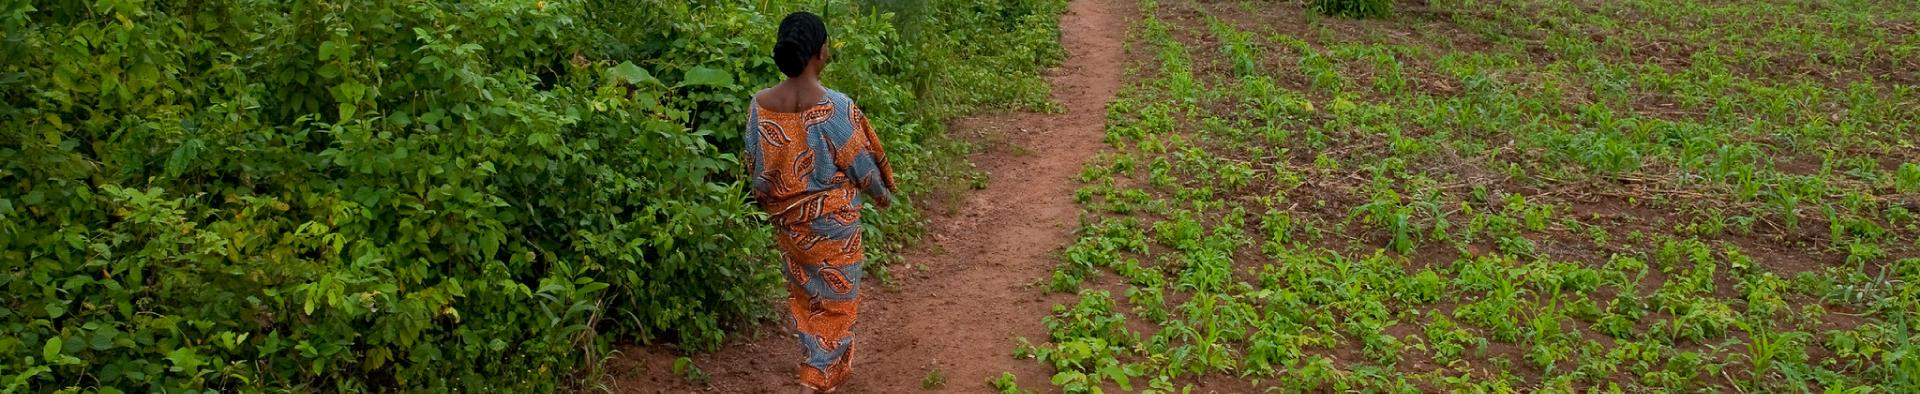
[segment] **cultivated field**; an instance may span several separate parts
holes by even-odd
[[[1061,251],[1058,267],[1040,286],[1079,296],[1044,320],[1051,336],[1021,340],[1015,354],[1058,369],[1051,382],[1001,380],[991,383],[1005,392],[1054,385],[1070,393],[1093,390],[1489,392],[1919,392],[1920,236],[1920,3],[1901,1],[1464,1],[1400,2],[1387,19],[1355,20],[1316,15],[1292,1],[1142,0],[1129,42],[1130,80],[1108,111],[1108,152],[1087,163],[1075,198],[1084,208],[1077,242]]]

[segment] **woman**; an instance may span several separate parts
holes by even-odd
[[[850,374],[854,349],[852,327],[856,319],[864,258],[859,224],[864,192],[880,208],[890,207],[895,189],[891,170],[875,132],[849,97],[821,86],[819,77],[830,56],[825,25],[815,14],[800,12],[788,15],[781,24],[772,57],[787,80],[754,95],[745,133],[746,160],[753,196],[770,217],[783,258],[789,293],[790,324],[796,329],[805,357],[799,368],[800,382],[810,390],[830,393]]]

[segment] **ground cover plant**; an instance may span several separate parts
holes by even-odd
[[[1329,19],[1294,1],[1143,0],[1128,43],[1133,81],[1108,108],[1110,152],[1085,165],[1075,198],[1084,208],[1077,242],[1064,247],[1046,288],[1079,296],[1044,319],[1051,335],[1019,340],[1015,354],[1055,368],[1050,384],[1064,391],[1219,392],[1908,392],[1920,390],[1920,223],[1919,97],[1915,92],[1920,4],[1888,2],[1462,1],[1403,2],[1384,20]],[[990,385],[1007,393],[1020,387],[1005,376]]]
[[[961,170],[945,166],[962,148],[941,136],[944,120],[983,105],[1037,105],[1047,96],[1037,71],[1059,59],[1056,22],[1063,1],[671,1],[527,0],[462,2],[320,1],[0,1],[0,294],[0,392],[546,391],[592,384],[612,342],[673,342],[688,350],[712,349],[733,328],[770,316],[779,281],[769,234],[737,179],[743,112],[750,93],[778,79],[769,51],[780,16],[804,8],[828,15],[838,56],[827,83],[854,96],[884,137],[902,184],[922,189]],[[868,217],[876,256],[911,239],[914,209]],[[704,380],[701,369],[684,362],[674,372]]]

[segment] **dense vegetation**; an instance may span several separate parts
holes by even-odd
[[[209,0],[205,1],[5,1],[0,2],[0,245],[0,385],[4,391],[361,390],[374,388],[544,391],[581,381],[613,341],[674,341],[694,349],[714,347],[733,324],[767,316],[777,277],[770,268],[770,240],[736,178],[745,99],[778,76],[767,55],[779,16],[829,2],[797,0],[675,1],[540,0],[449,2]],[[1063,2],[1055,0],[837,1],[825,10],[838,54],[827,81],[857,98],[887,140],[906,186],[954,169],[930,164],[962,148],[939,137],[944,119],[979,105],[1040,103],[1046,95],[1036,70],[1059,57],[1053,24]],[[893,235],[918,219],[902,210],[871,221]],[[902,241],[872,236],[879,248]]]
[[[1049,383],[1065,391],[1224,392],[1920,392],[1920,97],[1917,93],[1920,7],[1912,2],[1432,1],[1379,21],[1318,17],[1307,8],[1269,1],[1143,0],[1133,36],[1135,82],[1109,108],[1111,153],[1086,165],[1076,197],[1086,210],[1077,242],[1066,247],[1049,287],[1079,296],[1045,318],[1050,337],[1022,340],[1015,352],[1057,369]],[[991,384],[1004,392],[1019,392],[1020,385],[1008,374]]]

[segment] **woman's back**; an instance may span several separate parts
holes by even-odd
[[[762,106],[758,97],[754,101],[745,132],[747,166],[753,195],[773,217],[776,224],[802,224],[827,215],[859,212],[861,205],[861,191],[865,191],[881,204],[890,202],[893,185],[891,171],[878,140],[864,116],[849,97],[828,89],[820,100],[800,111],[780,111]]]

